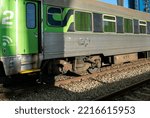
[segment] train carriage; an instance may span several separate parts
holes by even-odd
[[[26,74],[40,71],[46,74],[54,74],[63,73],[69,71],[73,71],[78,72],[87,70],[91,72],[96,68],[100,68],[103,64],[122,63],[135,60],[142,57],[149,57],[150,43],[150,14],[137,11],[121,7],[108,4],[94,0],[4,0],[0,0],[0,70],[0,77],[4,77],[9,76],[16,74]]]

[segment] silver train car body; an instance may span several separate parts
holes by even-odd
[[[92,31],[87,32],[81,31],[77,31],[74,28],[75,32],[59,33],[54,33],[44,32],[43,36],[44,58],[45,59],[55,58],[70,57],[91,55],[98,54],[103,54],[104,56],[117,55],[121,54],[138,52],[149,51],[150,49],[150,35],[148,34],[144,34],[126,33],[117,33],[117,31],[112,33],[106,32],[94,32],[93,19],[92,22]],[[57,6],[62,7],[69,7],[77,11],[79,10],[91,13],[98,13],[111,15],[116,16],[114,17],[119,16],[124,18],[135,19],[141,20],[150,21],[150,16],[149,14],[125,8],[119,6],[115,6],[107,4],[100,2],[96,2],[96,0],[83,0],[79,1],[75,0],[62,0],[61,2],[58,0],[45,0],[45,3],[49,5]],[[134,31],[134,27],[133,25],[133,29]]]

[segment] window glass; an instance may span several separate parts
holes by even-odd
[[[124,19],[124,32],[127,33],[133,33],[133,24],[131,19]]]
[[[150,22],[147,22],[147,34],[150,34]]]
[[[104,32],[116,32],[116,18],[114,16],[110,16],[104,15],[104,20],[103,18],[104,24]]]
[[[135,34],[139,34],[139,20],[135,19],[133,20],[134,22],[134,32]]]
[[[146,30],[147,24],[145,21],[141,21],[139,22],[140,30],[141,35],[142,34],[146,34]]]
[[[75,27],[77,31],[92,31],[92,17],[91,13],[83,12],[76,11],[75,14]]]
[[[115,17],[113,16],[109,16],[105,15],[104,18],[104,19],[109,20],[115,21]]]
[[[94,32],[103,32],[103,25],[102,14],[94,13],[93,14],[93,22],[94,28]]]
[[[117,33],[123,33],[123,17],[118,17],[117,15]]]
[[[48,24],[51,26],[59,26],[57,27],[62,26],[62,12],[61,8],[50,7],[50,9],[49,7],[47,13],[48,11],[47,15],[48,13]]]
[[[26,6],[26,16],[27,28],[32,29],[36,27],[36,5],[33,3],[27,3]]]

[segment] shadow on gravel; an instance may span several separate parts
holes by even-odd
[[[32,88],[26,88],[26,90],[22,92],[22,91],[15,92],[10,94],[5,94],[5,95],[7,99],[6,100],[26,101],[85,101],[94,100],[98,97],[103,96],[105,95],[126,87],[137,82],[139,82],[144,79],[149,79],[150,75],[150,73],[145,73],[147,74],[142,74],[142,75],[129,78],[123,79],[119,81],[110,83],[105,83],[100,81],[96,81],[96,78],[94,81],[91,78],[91,81],[87,82],[88,84],[86,85],[82,85],[80,81],[76,85],[70,84],[69,89],[65,89],[67,88],[63,86],[55,87],[52,85],[55,83],[47,84],[38,84]],[[54,76],[49,77],[49,83],[53,81],[51,80],[53,77]],[[78,86],[78,90],[73,89],[73,86],[76,87]],[[94,88],[94,85],[98,86]],[[84,81],[83,84],[86,83]],[[89,87],[91,88],[86,88]],[[99,79],[101,79],[100,77]],[[91,82],[95,82],[93,83]],[[79,85],[81,84],[81,86]]]
[[[69,71],[64,75],[69,76],[79,77],[82,76],[78,74],[70,71]]]

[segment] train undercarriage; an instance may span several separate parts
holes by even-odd
[[[105,56],[101,54],[99,55],[83,56],[77,57],[73,57],[57,59],[44,60],[41,65],[40,71],[36,71],[44,75],[54,75],[65,74],[68,72],[72,72],[80,75],[85,72],[92,73],[97,72],[101,68],[105,66],[109,66],[113,64],[120,64],[127,63],[138,60],[138,59],[142,58],[146,58],[150,57],[150,52],[141,52],[137,53],[134,53],[126,54],[111,56]],[[2,61],[0,61],[0,81],[1,81],[6,84],[10,83],[10,78],[11,78],[15,75],[6,76],[6,74],[4,70],[4,67]],[[34,71],[28,71],[28,73],[22,73],[25,74],[33,74]]]
[[[139,52],[139,53],[121,54],[122,55],[109,56],[105,56],[101,54],[100,55],[82,56],[78,57],[74,57],[59,59],[55,59],[43,61],[42,68],[42,72],[46,74],[53,74],[55,75],[67,73],[69,71],[74,72],[79,74],[86,71],[90,73],[96,72],[98,70],[102,67],[105,66],[109,66],[113,64],[129,63],[130,62],[135,61],[141,58],[147,58],[149,57],[149,53],[147,52]]]

